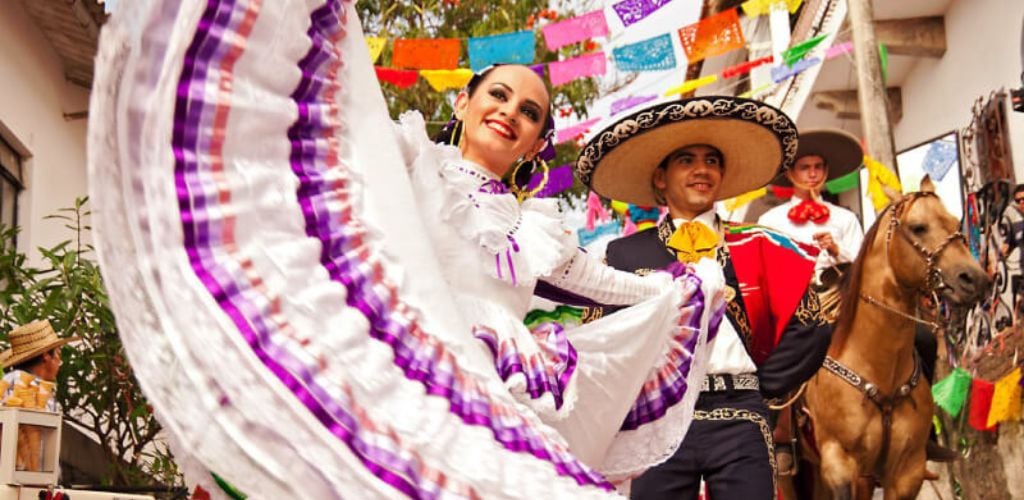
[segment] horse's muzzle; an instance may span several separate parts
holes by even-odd
[[[991,286],[991,280],[980,267],[972,263],[956,266],[943,273],[943,280],[946,287],[944,295],[958,305],[971,305],[981,300],[989,290]]]

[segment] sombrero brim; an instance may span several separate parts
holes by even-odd
[[[33,358],[55,348],[80,340],[77,336],[75,337],[62,338],[54,342],[43,345],[15,356],[12,349],[8,349],[0,353],[0,364],[4,369],[18,364],[22,362]]]
[[[717,199],[726,199],[764,186],[795,158],[798,137],[795,125],[782,111],[761,102],[726,96],[706,96],[660,103],[623,118],[594,136],[582,150],[576,164],[577,175],[583,183],[604,197],[644,206],[658,205],[651,179],[659,163],[670,153],[686,145],[705,144],[717,148],[723,155],[725,168]]]
[[[810,155],[822,156],[828,166],[828,181],[843,177],[858,169],[863,163],[863,151],[857,138],[851,134],[838,130],[810,130],[799,134],[799,143],[795,159]],[[788,188],[793,185],[783,170],[771,184]]]

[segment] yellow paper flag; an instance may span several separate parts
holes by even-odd
[[[761,93],[768,89],[772,86],[772,83],[766,83],[754,89],[752,89],[737,96],[737,97],[742,98],[748,98],[748,99],[752,98],[756,95]]]
[[[767,13],[770,4],[768,0],[748,0],[740,5],[744,13],[748,17],[756,17]]]
[[[433,89],[439,92],[450,89],[460,89],[464,87],[473,76],[473,72],[469,69],[462,68],[451,70],[421,70],[420,74],[429,84]]]
[[[755,17],[766,14],[769,12],[772,5],[777,3],[784,4],[790,13],[795,13],[799,8],[803,0],[749,0],[741,4],[741,8],[747,17]]]
[[[865,155],[864,160],[864,164],[867,169],[869,178],[868,183],[868,193],[877,214],[890,203],[890,200],[881,187],[886,186],[898,192],[902,192],[902,187],[898,177],[895,173],[885,166],[871,158]]]
[[[375,63],[380,56],[386,44],[387,39],[379,37],[365,37],[365,39],[369,53],[371,63]]]
[[[1021,405],[1022,389],[1020,385],[1021,375],[1021,368],[1017,367],[1011,372],[996,382],[991,405],[987,420],[988,427],[1004,421],[1015,421],[1021,419]]]
[[[689,92],[712,83],[718,80],[718,74],[713,74],[700,78],[686,81],[681,84],[666,91],[665,96],[671,96],[677,94],[681,94]]]
[[[766,196],[767,192],[767,187],[762,187],[762,188],[752,191],[743,194],[725,201],[723,205],[726,210],[730,212],[737,210],[737,209],[746,205],[757,199]]]

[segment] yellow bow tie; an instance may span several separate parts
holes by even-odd
[[[668,246],[677,252],[677,259],[684,263],[693,263],[698,261],[703,257],[714,258],[719,238],[717,233],[701,222],[691,221],[679,226],[669,239]]]

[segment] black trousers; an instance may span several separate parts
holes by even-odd
[[[635,500],[697,500],[702,477],[707,484],[710,500],[757,499],[771,500],[775,498],[774,456],[767,409],[760,393],[756,391],[738,390],[731,392],[702,393],[696,404],[697,414],[679,449],[671,458],[632,481],[630,497]]]

